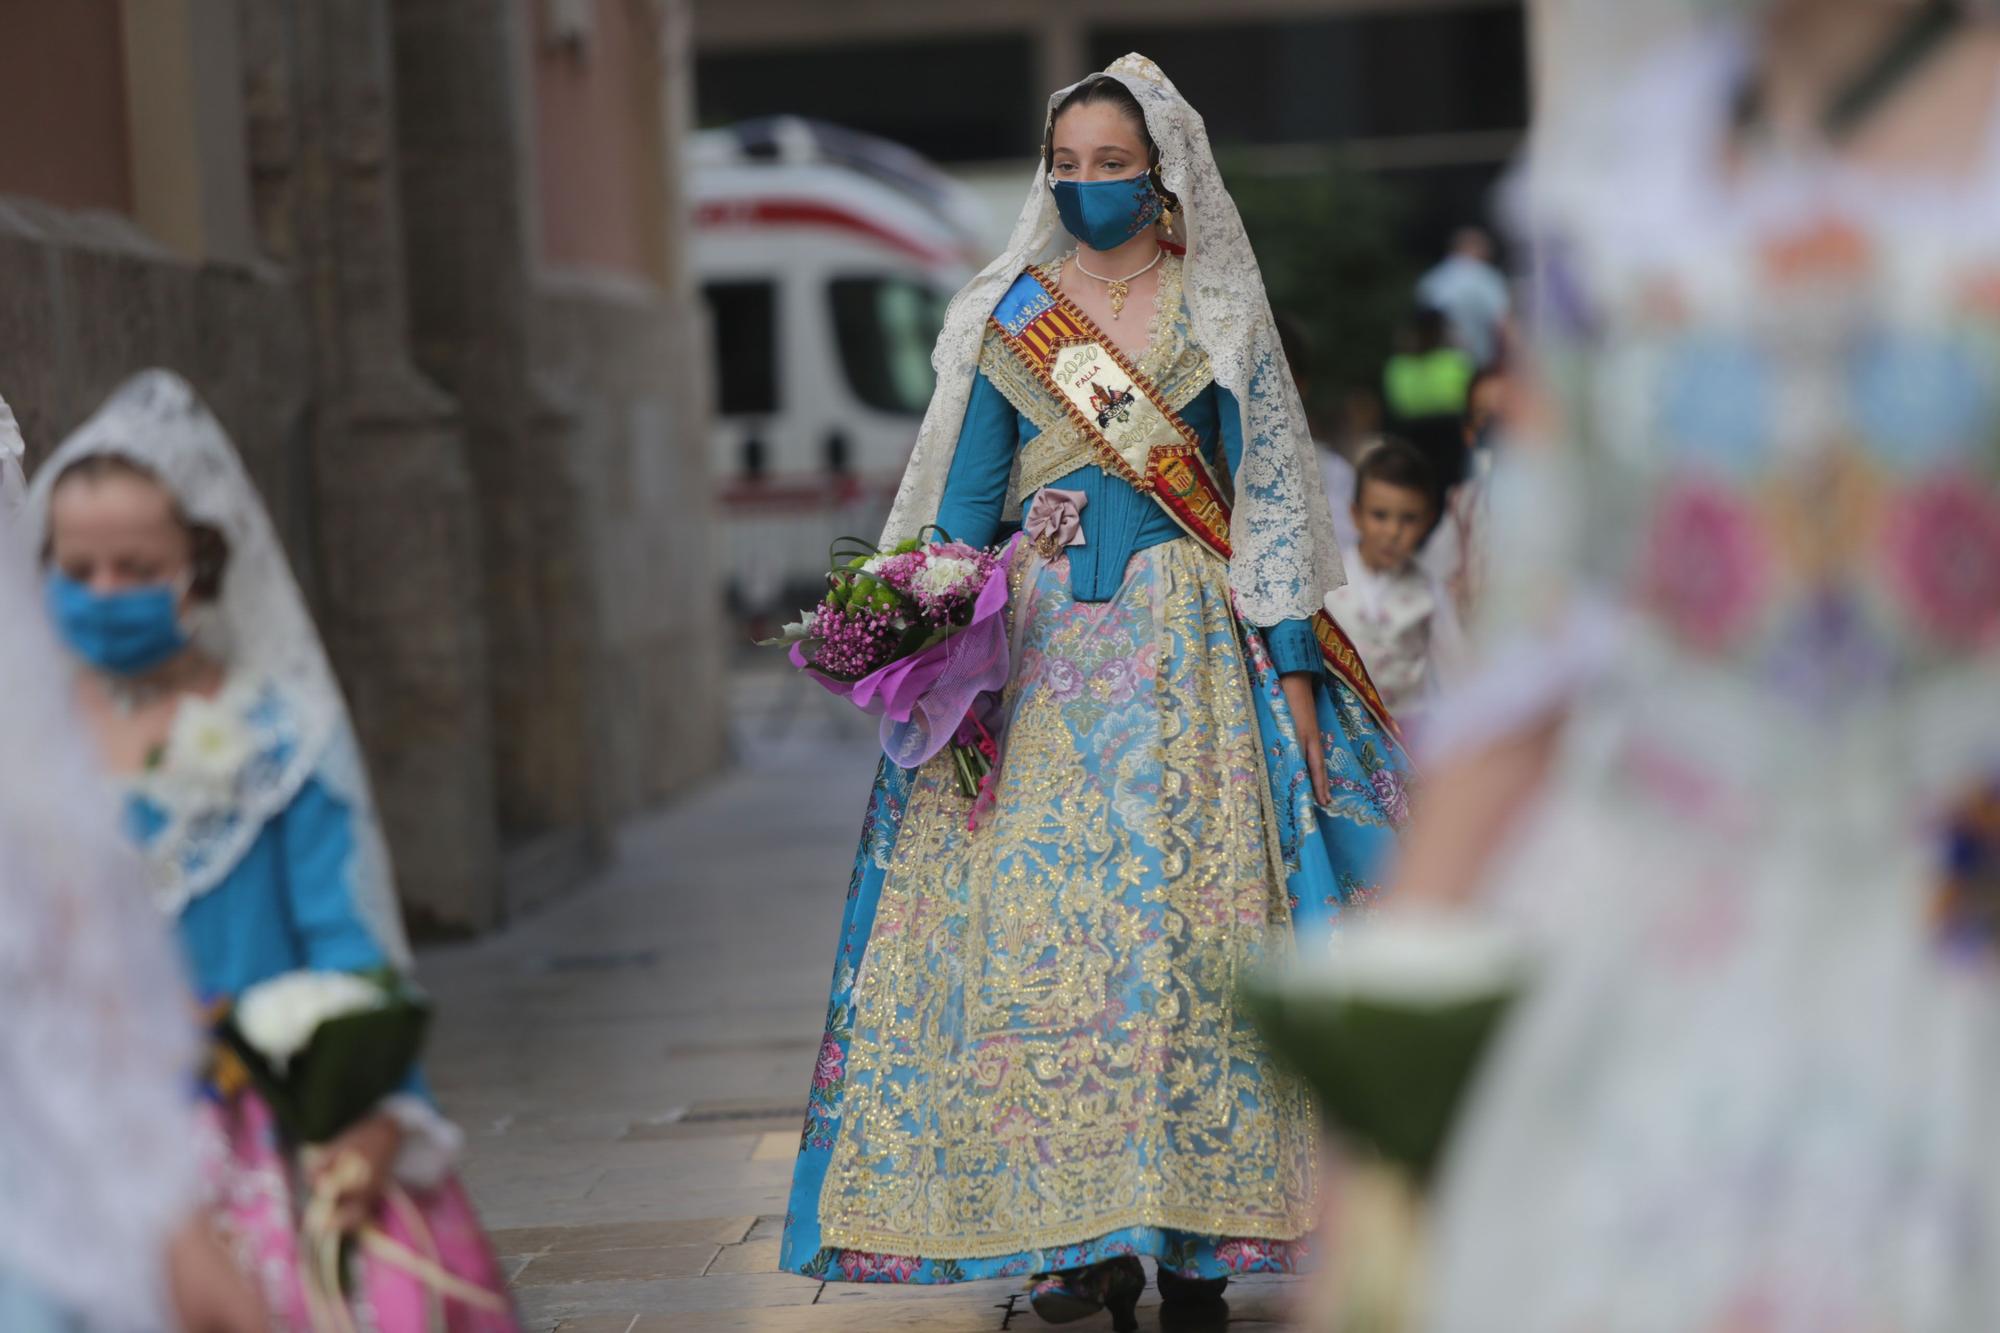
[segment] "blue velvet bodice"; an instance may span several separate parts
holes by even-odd
[[[981,371],[976,376],[937,519],[938,526],[958,540],[981,546],[992,544],[1003,525],[1009,484],[1017,451],[1040,432]],[[1117,593],[1132,555],[1185,535],[1155,501],[1098,465],[1085,465],[1054,483],[1087,496],[1080,516],[1085,544],[1068,550],[1072,595],[1081,602],[1103,602]],[[1212,381],[1178,413],[1199,438],[1216,466],[1232,477],[1242,456],[1241,415],[1233,395]],[[1289,620],[1264,629],[1275,667],[1282,673],[1319,671],[1322,659],[1307,621]]]
[[[308,781],[284,810],[266,824],[239,861],[214,887],[190,900],[180,911],[176,927],[195,988],[204,997],[234,996],[258,982],[295,969],[366,971],[388,966],[389,960],[356,908],[346,870],[355,845],[349,809],[316,778]],[[158,833],[162,814],[141,795],[128,797],[127,827],[142,846]]]

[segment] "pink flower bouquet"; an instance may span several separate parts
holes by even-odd
[[[997,757],[997,744],[987,725],[982,696],[1001,690],[1008,678],[1007,571],[1015,539],[998,549],[984,550],[954,541],[934,527],[921,539],[910,539],[884,551],[849,539],[834,546],[826,596],[769,644],[789,647],[790,660],[826,688],[879,719],[883,752],[900,766],[915,768],[949,747],[962,794],[978,800]]]

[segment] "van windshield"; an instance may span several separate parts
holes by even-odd
[[[948,295],[914,281],[897,277],[849,277],[834,279],[830,285],[831,308],[841,361],[852,392],[865,404],[880,411],[921,416],[935,385],[930,359]]]

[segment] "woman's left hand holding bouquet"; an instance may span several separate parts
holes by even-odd
[[[327,1143],[309,1150],[307,1168],[316,1197],[323,1190],[333,1190],[332,1225],[341,1233],[353,1233],[370,1220],[392,1175],[403,1137],[401,1125],[387,1111],[377,1111],[360,1120]]]
[[[392,973],[354,974],[330,971],[296,971],[253,985],[238,999],[225,1024],[239,1059],[303,1154],[300,1159],[314,1191],[307,1222],[328,1234],[350,1235],[368,1223],[390,1182],[405,1132],[386,1101],[407,1086],[426,1024],[428,1005]]]

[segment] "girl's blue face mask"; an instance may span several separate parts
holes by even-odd
[[[1152,185],[1150,171],[1127,179],[1083,182],[1067,180],[1053,180],[1051,188],[1061,221],[1072,236],[1090,249],[1101,252],[1112,250],[1139,235],[1159,218],[1164,202]]]
[[[102,671],[121,676],[140,675],[166,662],[186,648],[191,640],[179,621],[179,591],[172,585],[155,585],[101,594],[53,569],[45,577],[45,602],[60,637],[79,658]]]

